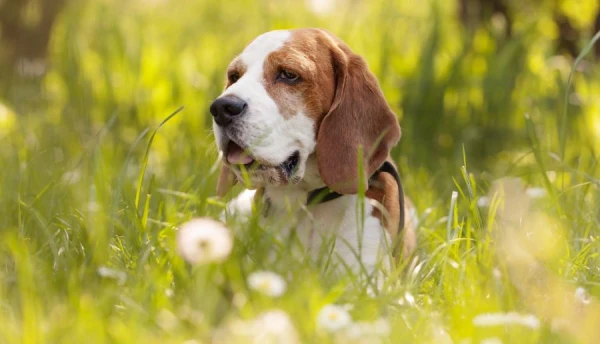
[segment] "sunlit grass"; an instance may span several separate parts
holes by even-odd
[[[14,89],[0,104],[0,230],[0,342],[51,342],[203,342],[247,339],[273,321],[282,325],[284,338],[306,342],[349,341],[335,327],[347,322],[380,333],[389,343],[457,343],[499,338],[506,343],[593,342],[598,338],[598,292],[600,285],[598,234],[598,138],[588,124],[596,121],[598,69],[591,62],[569,74],[574,61],[553,56],[550,11],[517,16],[513,38],[500,37],[493,23],[469,37],[459,28],[454,1],[353,2],[328,13],[314,13],[299,2],[186,2],[97,0],[71,3],[53,33],[50,70],[35,101],[27,101],[30,94]],[[226,200],[215,198],[217,162],[207,107],[222,88],[225,65],[255,36],[272,28],[322,26],[339,35],[369,61],[400,120],[404,136],[393,154],[400,167],[406,192],[418,207],[419,253],[377,293],[351,277],[332,274],[324,251],[319,264],[290,253],[296,242],[278,240],[273,228],[261,226],[256,215],[248,219],[228,218],[227,225],[233,233],[233,252],[224,262],[191,266],[178,255],[175,228],[195,217],[220,218]],[[493,183],[504,176],[520,177],[520,182]],[[263,283],[279,283],[275,293],[259,292],[274,287]],[[271,272],[258,284],[254,273]],[[527,196],[526,187],[539,189]]]

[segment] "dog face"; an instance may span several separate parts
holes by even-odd
[[[342,193],[357,193],[359,180],[368,180],[359,176],[360,170],[369,176],[381,165],[401,135],[396,117],[387,104],[375,78],[362,58],[355,54],[341,41],[327,32],[316,29],[299,29],[286,31],[272,31],[258,37],[228,66],[226,90],[211,105],[210,110],[214,118],[213,127],[218,148],[223,155],[224,168],[221,173],[233,172],[241,181],[245,170],[253,186],[298,184],[304,179],[308,164],[315,161],[319,178],[333,190]],[[364,157],[359,159],[361,149]],[[361,159],[364,165],[357,165]]]

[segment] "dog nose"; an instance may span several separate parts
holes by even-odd
[[[220,126],[226,126],[231,123],[234,118],[240,116],[245,110],[247,106],[247,103],[241,99],[234,96],[226,96],[217,99],[212,103],[210,107],[210,111],[216,123]]]

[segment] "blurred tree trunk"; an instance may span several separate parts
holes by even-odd
[[[579,31],[572,26],[569,20],[565,15],[561,14],[555,14],[554,20],[559,30],[559,35],[557,45],[557,49],[558,53],[568,54],[573,57],[577,57],[580,51],[579,43],[580,39],[580,35]]]
[[[65,5],[67,0],[0,0],[0,47],[0,86],[8,86],[3,84],[18,82],[24,81],[28,83],[39,79],[46,72],[46,62],[52,29],[58,15]]]
[[[506,21],[505,32],[506,37],[510,37],[512,33],[512,18],[509,12],[509,9],[505,1],[501,0],[460,0],[459,9],[459,16],[462,23],[471,34],[484,23],[489,21],[493,16],[499,14],[503,16]]]

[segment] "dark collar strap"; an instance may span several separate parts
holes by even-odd
[[[307,198],[307,205],[314,205],[327,202],[338,198],[344,195],[338,193],[331,190],[327,186],[310,191]]]
[[[398,186],[400,219],[398,234],[403,230],[405,221],[405,207],[403,187],[397,170],[389,161],[385,161],[381,167],[374,173],[374,176],[382,172],[388,173],[393,176]],[[326,187],[321,188],[310,191],[307,198],[307,205],[314,205],[324,203],[338,198],[344,195],[333,191]],[[369,184],[372,182],[369,179]]]

